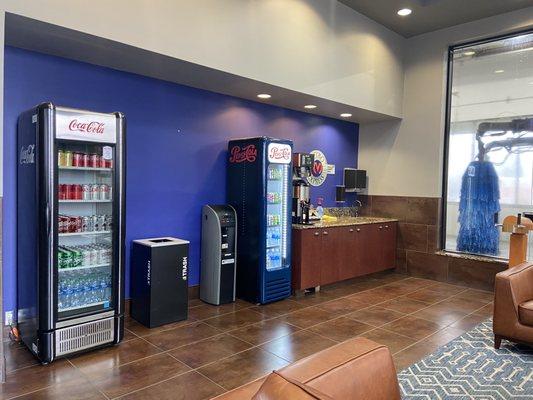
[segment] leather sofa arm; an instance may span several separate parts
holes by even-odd
[[[495,293],[499,285],[509,285],[511,290],[514,307],[516,310],[519,304],[529,300],[533,299],[533,263],[529,262],[526,262],[501,272],[496,275],[496,282]]]
[[[332,347],[297,362],[284,368],[280,372],[284,375],[299,381],[320,391],[335,399],[395,400],[400,399],[400,395],[396,372],[390,351],[387,347],[380,345],[365,338],[355,338]]]

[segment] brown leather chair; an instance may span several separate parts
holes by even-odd
[[[500,346],[503,338],[511,341],[520,343],[533,344],[533,263],[526,262],[501,272],[496,275],[495,285],[494,302],[493,330],[495,337],[495,341],[494,345],[497,350]]]
[[[344,342],[298,361],[268,376],[216,397],[217,400],[305,400],[309,399],[332,400],[358,399],[365,400],[401,400],[395,368],[390,353],[387,347],[373,342],[365,338],[356,338]]]

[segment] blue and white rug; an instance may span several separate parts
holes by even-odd
[[[440,348],[434,353],[399,373],[398,378],[404,400],[422,399],[441,400],[447,399],[460,400],[472,399],[479,400],[533,400],[533,347],[513,344],[504,340],[499,350],[493,349],[493,342],[492,321],[485,322]]]

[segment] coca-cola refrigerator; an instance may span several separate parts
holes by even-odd
[[[264,304],[288,297],[291,292],[291,211],[292,141],[264,137],[230,140],[228,149],[227,178],[227,202],[236,209],[237,217],[237,272],[236,293],[238,297],[254,303]]]
[[[124,116],[120,113],[105,114],[56,106],[50,103],[44,103],[20,115],[18,122],[17,226],[17,324],[22,341],[42,363],[49,363],[58,357],[119,342],[124,336],[124,250],[125,214],[124,209],[125,179]]]

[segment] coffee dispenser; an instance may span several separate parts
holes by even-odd
[[[293,177],[292,181],[293,187],[292,216],[292,222],[299,224],[310,224],[309,219],[310,199],[308,178],[311,174],[311,170],[314,162],[314,155],[306,153],[293,153]]]

